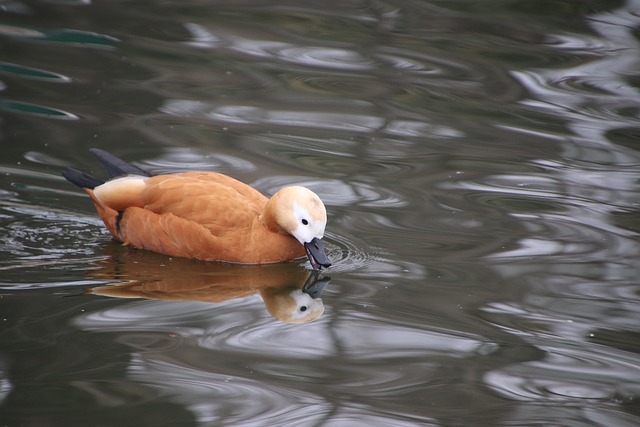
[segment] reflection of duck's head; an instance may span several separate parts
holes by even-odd
[[[260,291],[262,298],[269,313],[274,317],[284,322],[298,324],[307,323],[314,320],[322,315],[324,311],[324,306],[321,299],[312,297],[299,288],[267,288]]]
[[[306,323],[319,317],[324,311],[323,303],[319,298],[322,288],[328,279],[317,281],[319,273],[307,270],[300,266],[288,264],[280,264],[261,266],[242,266],[204,262],[178,258],[172,259],[162,255],[144,251],[129,252],[119,253],[104,261],[94,275],[101,280],[120,281],[119,283],[93,288],[88,292],[99,295],[123,298],[142,298],[160,300],[184,300],[217,303],[233,299],[248,297],[260,293],[268,312],[277,319],[289,323]],[[319,287],[315,283],[323,283]]]

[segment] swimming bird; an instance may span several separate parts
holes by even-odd
[[[307,256],[314,271],[332,264],[325,253],[323,239],[327,218],[325,206],[317,195],[306,187],[296,186],[282,188],[269,199],[253,188],[231,177],[216,172],[189,172],[152,176],[141,168],[126,162],[103,150],[94,148],[90,150],[104,165],[111,179],[105,182],[74,168],[67,168],[61,173],[65,178],[85,190],[89,195],[98,213],[113,237],[126,245],[172,256],[241,264],[263,264],[290,261]]]

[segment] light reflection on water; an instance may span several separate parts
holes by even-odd
[[[208,315],[206,306],[180,303],[167,306],[142,302],[77,317],[74,322],[83,330],[117,333],[118,341],[131,349],[133,355],[128,368],[128,378],[146,385],[151,385],[170,401],[187,405],[201,423],[218,420],[225,407],[239,408],[230,412],[224,422],[249,423],[262,413],[275,423],[291,423],[305,413],[305,423],[313,424],[331,414],[339,414],[351,406],[350,402],[326,401],[325,392],[367,394],[368,398],[378,402],[377,410],[394,407],[409,388],[420,389],[438,367],[438,361],[427,361],[455,353],[459,357],[492,351],[492,347],[477,337],[461,337],[380,322],[376,317],[352,317],[344,328],[336,328],[323,321],[306,327],[305,336],[312,336],[313,340],[302,347],[299,341],[301,336],[297,330],[276,328],[269,322],[257,321],[247,330],[247,319],[253,316],[248,303],[218,308],[215,316]],[[354,354],[356,358],[335,363],[340,354]],[[255,354],[256,345],[263,351],[262,357]],[[196,327],[198,317],[203,327]],[[422,418],[413,415],[414,422]],[[335,423],[341,417],[331,417]],[[318,405],[326,409],[318,412]],[[397,365],[394,359],[404,361]]]
[[[639,368],[638,208],[638,51],[636,0],[616,5],[595,1],[588,16],[580,5],[549,2],[543,7],[523,3],[421,2],[318,6],[216,5],[216,13],[198,4],[149,4],[142,13],[133,4],[6,4],[0,31],[6,55],[0,63],[2,130],[0,180],[0,418],[16,425],[90,425],[98,418],[115,425],[246,425],[638,425]],[[334,263],[323,299],[325,314],[305,326],[279,323],[268,314],[257,286],[233,286],[221,293],[198,285],[210,266],[158,257],[146,262],[111,242],[84,195],[64,182],[57,172],[66,164],[98,169],[86,151],[91,145],[108,149],[156,173],[201,169],[230,173],[269,195],[288,184],[305,184],[321,195],[328,208],[327,248]],[[89,288],[150,298],[128,300],[89,295]],[[181,282],[181,292],[158,294],[166,279]],[[28,21],[54,12],[58,23],[32,25]],[[301,264],[290,268],[306,275]]]
[[[114,281],[108,285],[95,287],[86,291],[91,294],[122,298],[143,298],[157,300],[180,301],[196,301],[216,304],[231,300],[241,299],[256,295],[260,295],[268,312],[275,318],[283,322],[300,324],[314,321],[323,314],[324,308],[321,296],[330,279],[293,263],[258,266],[241,266],[218,263],[214,264],[186,259],[174,259],[153,253],[135,250],[131,253],[115,253],[105,260],[97,263],[97,269],[92,272],[93,278]]]

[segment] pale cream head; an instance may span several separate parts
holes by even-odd
[[[284,231],[292,235],[302,244],[311,242],[315,238],[321,239],[323,237],[327,221],[326,209],[323,203],[315,193],[305,187],[297,186],[286,187],[277,192],[269,201],[265,210],[265,220],[268,225],[271,220],[280,227]]]

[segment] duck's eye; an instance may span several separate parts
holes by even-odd
[[[303,312],[307,310],[307,306],[301,306],[300,309],[301,312]]]
[[[308,225],[308,221],[306,219],[302,219],[301,221],[303,225]]]

